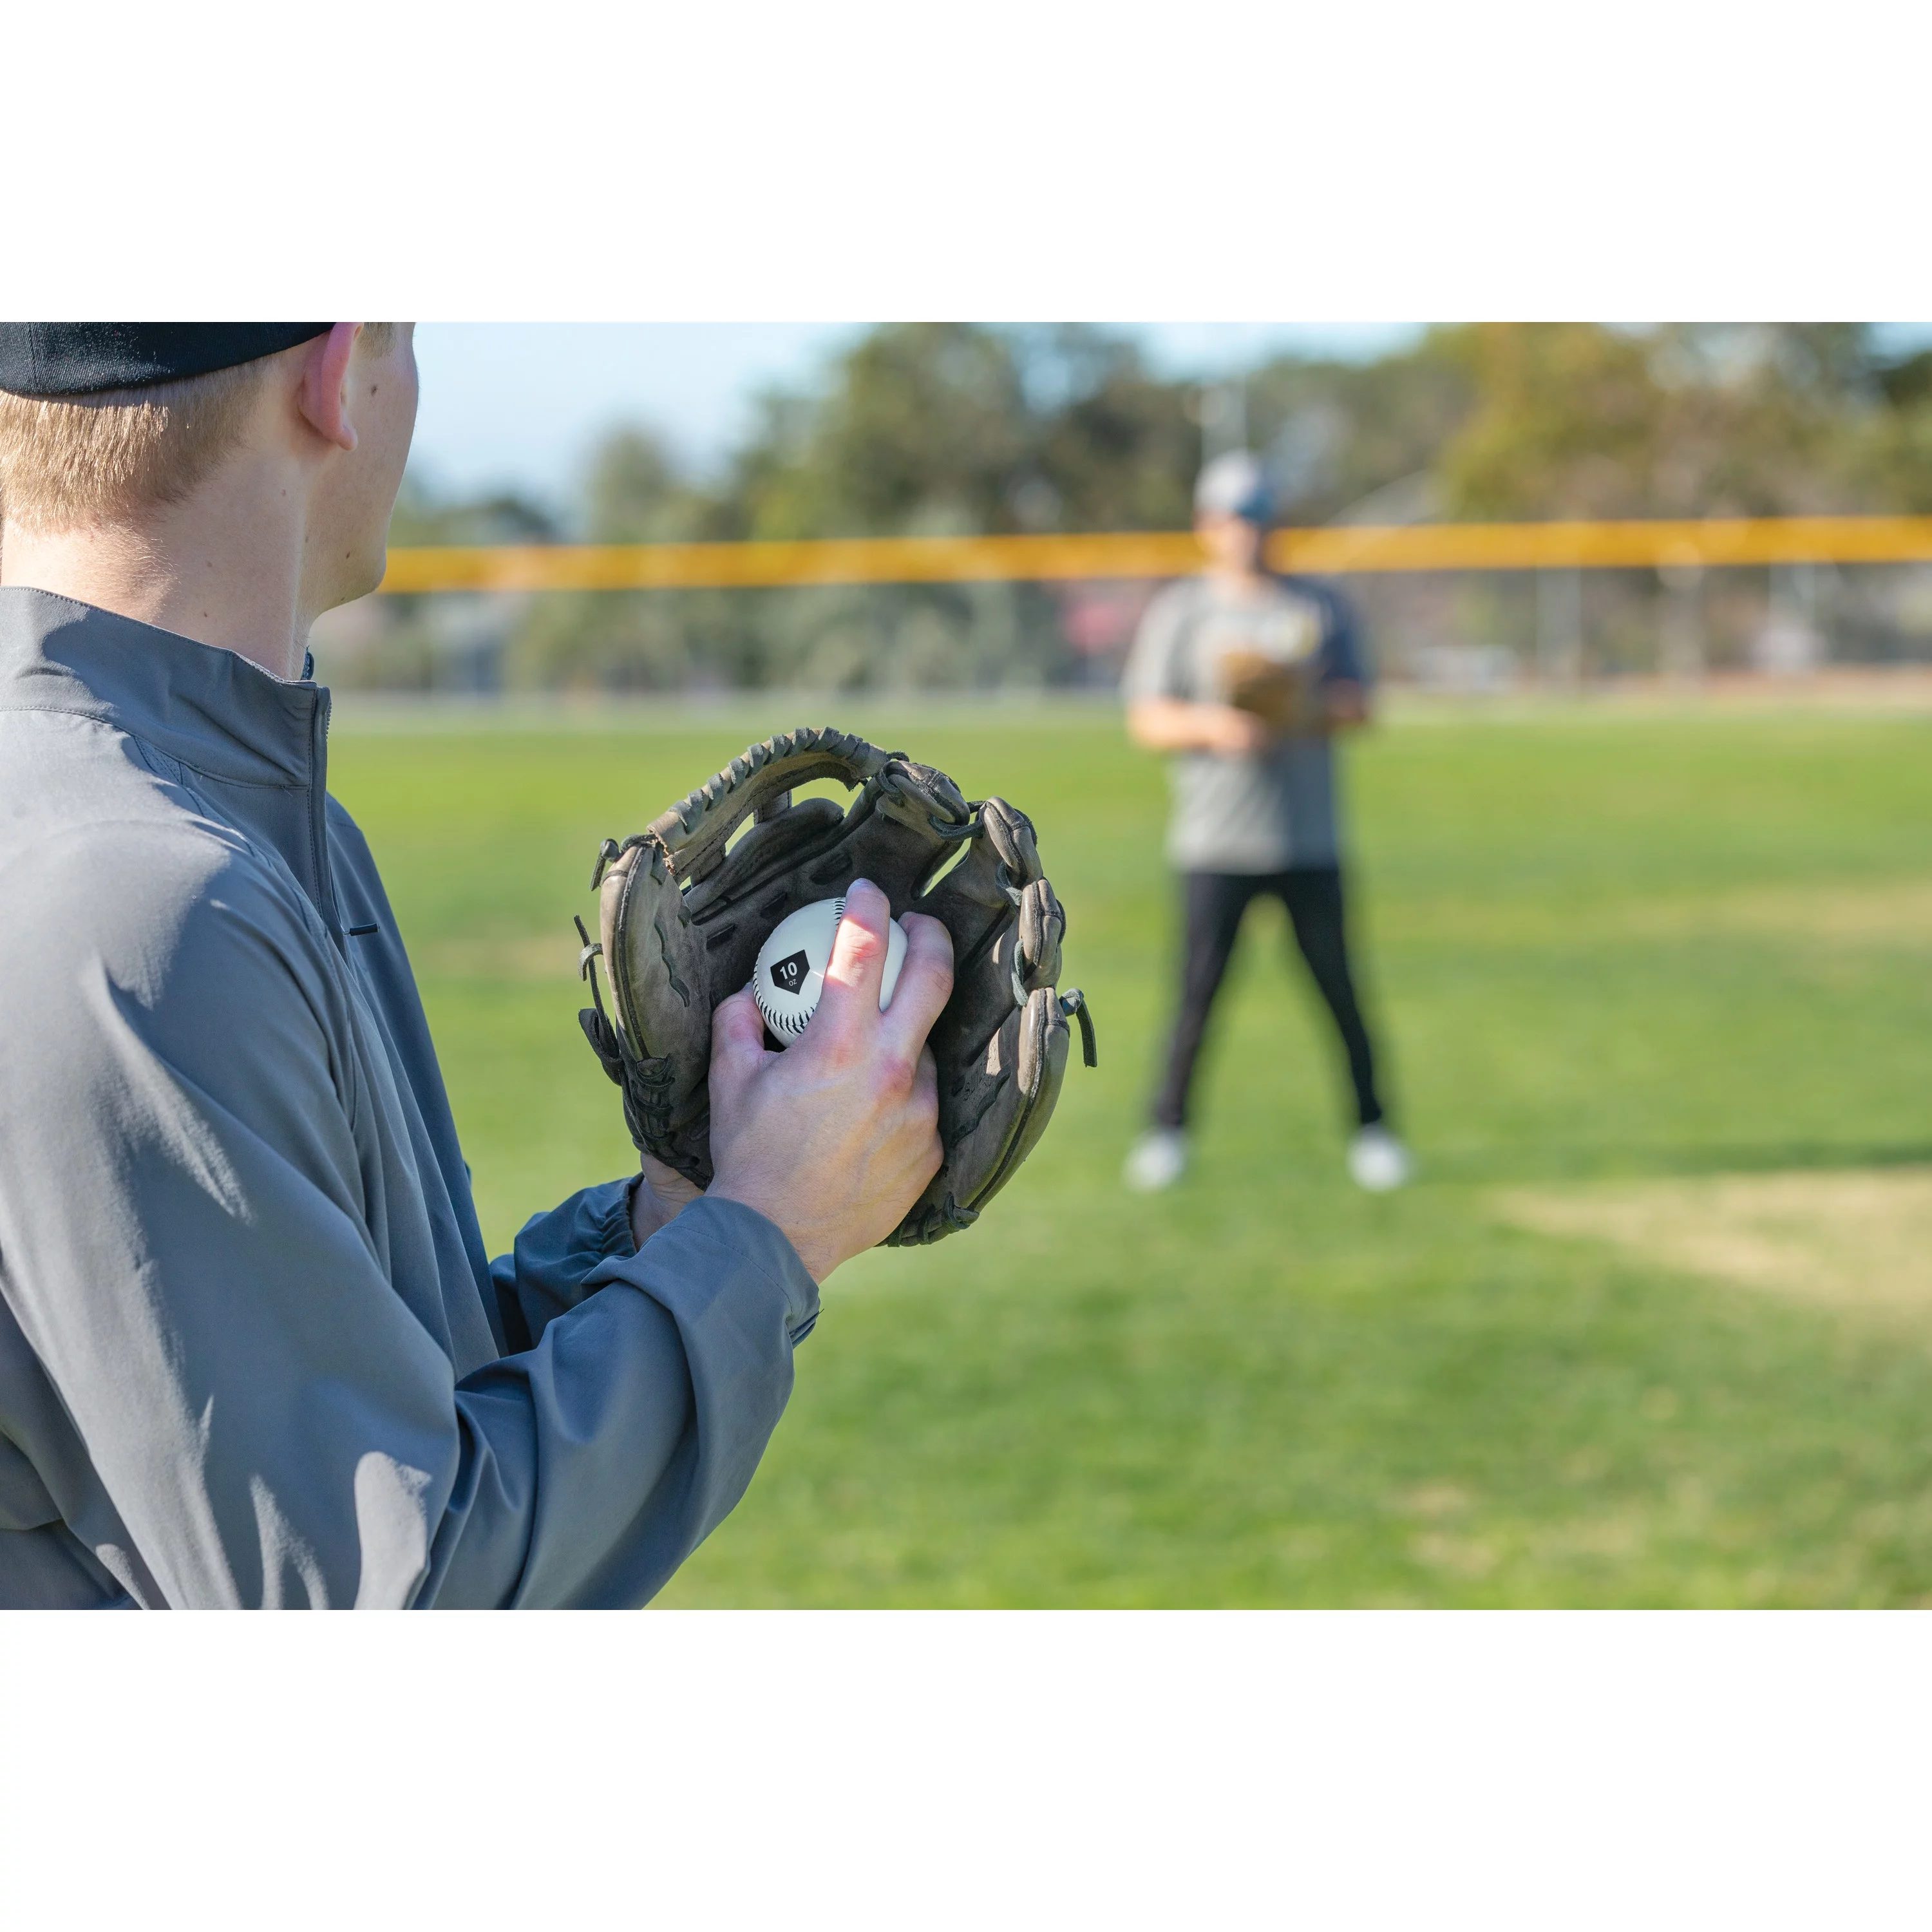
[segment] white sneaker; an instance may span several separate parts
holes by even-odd
[[[1360,1129],[1352,1139],[1348,1154],[1348,1171],[1358,1185],[1370,1192],[1390,1191],[1405,1184],[1413,1175],[1413,1160],[1400,1142],[1378,1124]]]
[[[1178,1129],[1155,1128],[1144,1133],[1130,1151],[1122,1175],[1126,1186],[1136,1192],[1153,1192],[1166,1189],[1180,1178],[1188,1165],[1185,1138]]]

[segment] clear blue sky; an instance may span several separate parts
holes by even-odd
[[[750,401],[766,386],[808,382],[826,358],[865,328],[866,324],[558,324],[422,323],[416,336],[424,388],[412,461],[424,482],[464,492],[503,484],[555,502],[566,500],[590,444],[614,422],[638,421],[662,433],[686,461],[703,469],[718,461],[747,426]],[[1221,373],[1284,348],[1370,356],[1413,336],[1413,326],[1395,324],[1273,325],[1179,323],[1132,326],[1154,363],[1167,374]]]

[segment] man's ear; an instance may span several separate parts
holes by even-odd
[[[346,451],[353,451],[358,440],[349,411],[349,372],[355,344],[364,325],[359,322],[337,322],[326,337],[318,338],[310,346],[297,395],[297,406],[304,420],[327,442]]]

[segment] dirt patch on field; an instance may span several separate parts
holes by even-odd
[[[1932,880],[1913,879],[1848,885],[1748,890],[1717,896],[1700,903],[1655,905],[1635,909],[1630,922],[1631,930],[1663,936],[1724,934],[1813,940],[1841,944],[1932,948]]]
[[[1690,897],[1636,900],[1613,898],[1592,905],[1438,900],[1410,904],[1383,914],[1376,928],[1382,937],[1509,950],[1522,945],[1736,938],[1771,940],[1826,947],[1932,951],[1932,879],[1912,878],[1850,883],[1754,887]]]
[[[1808,1172],[1508,1190],[1493,1197],[1497,1212],[1510,1224],[1544,1234],[1600,1240],[1655,1264],[1821,1306],[1932,1323],[1932,1169],[1910,1168],[1835,1172]]]

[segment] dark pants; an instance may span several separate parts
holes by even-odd
[[[1182,884],[1185,924],[1184,962],[1180,1007],[1173,1034],[1166,1080],[1153,1112],[1156,1124],[1177,1129],[1185,1124],[1189,1093],[1212,1004],[1222,981],[1244,916],[1254,898],[1270,894],[1283,902],[1304,958],[1334,1018],[1346,1053],[1359,1120],[1364,1126],[1382,1120],[1384,1113],[1375,1089],[1372,1046],[1359,1009],[1348,967],[1340,872],[1333,868],[1293,869],[1274,874],[1183,874]]]

